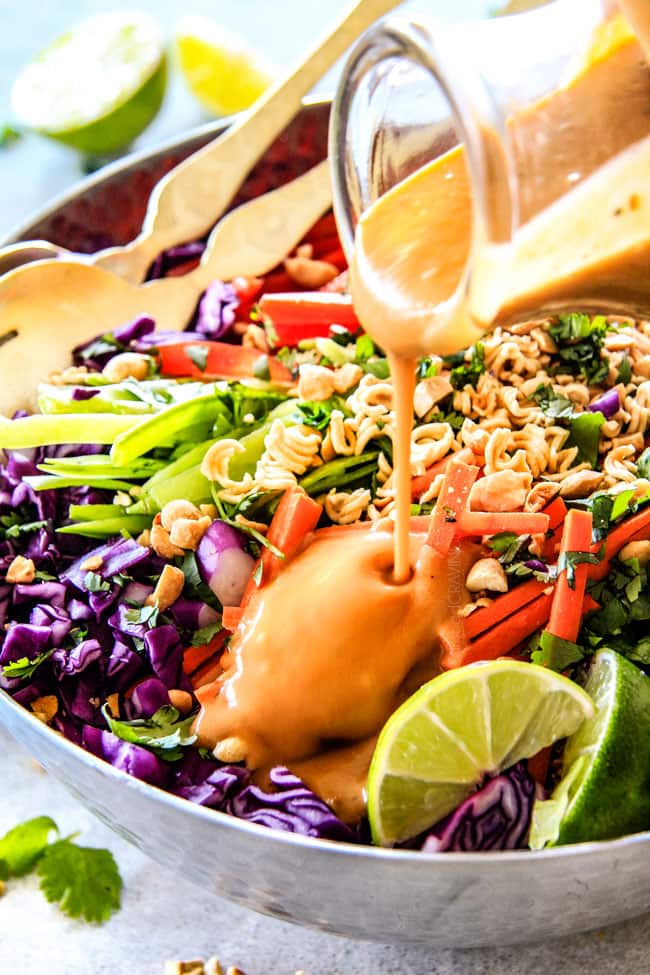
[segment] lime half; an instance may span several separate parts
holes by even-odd
[[[185,17],[179,24],[176,33],[176,41],[179,64],[189,89],[203,106],[216,115],[226,115],[245,110],[267,89],[274,80],[275,72],[270,63],[247,45],[245,41],[209,19],[198,15]]]
[[[596,704],[596,712],[568,739],[563,760],[563,777],[548,803],[556,802],[560,821],[552,832],[546,832],[544,838],[558,844],[564,844],[612,838],[650,828],[650,679],[632,663],[614,651],[605,649],[595,655],[585,688]]]
[[[380,734],[371,764],[368,781],[368,811],[374,842],[388,846],[419,834],[445,816],[476,789],[485,774],[493,774],[537,753],[557,740],[571,734],[595,712],[590,697],[577,684],[552,671],[533,664],[504,659],[447,671],[423,686],[392,715]]]
[[[113,152],[130,144],[156,116],[163,99],[166,83],[166,64],[162,37],[154,20],[143,13],[118,11],[94,16],[80,23],[44,49],[19,75],[14,83],[11,96],[13,110],[23,125],[86,153],[98,155]]]

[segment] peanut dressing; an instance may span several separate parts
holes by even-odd
[[[362,791],[371,754],[362,750],[361,767],[350,782],[350,751],[341,746],[364,742],[376,735],[388,717],[414,688],[412,677],[416,671],[419,682],[438,673],[438,629],[449,613],[447,594],[451,587],[464,602],[468,598],[462,583],[473,560],[474,547],[455,549],[448,559],[438,558],[424,542],[424,535],[408,535],[410,569],[408,581],[398,586],[393,579],[393,532],[369,530],[314,537],[306,549],[281,571],[273,583],[255,593],[229,647],[231,661],[213,698],[204,702],[197,724],[198,744],[211,747],[224,738],[235,736],[245,743],[247,765],[254,769],[280,763],[301,769],[319,794],[323,791],[346,818],[363,807]],[[298,766],[296,762],[321,756],[318,762]]]

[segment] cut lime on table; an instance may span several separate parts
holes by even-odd
[[[215,115],[227,115],[248,109],[274,80],[275,73],[271,65],[241,39],[207,18],[198,16],[189,16],[181,21],[176,32],[176,43],[180,67],[190,90],[203,106]]]
[[[166,65],[163,41],[155,21],[143,13],[118,11],[94,16],[80,23],[44,49],[19,75],[14,83],[11,98],[14,112],[23,125],[86,153],[99,155],[112,152],[129,145],[155,117],[161,105],[166,85]]]
[[[407,840],[438,822],[473,792],[486,774],[496,774],[572,733],[595,712],[590,696],[575,683],[548,669],[533,664],[504,659],[471,665],[441,674],[423,686],[391,716],[381,732],[371,763],[368,781],[368,811],[374,842],[384,846]]]
[[[650,679],[632,663],[616,652],[606,648],[595,655],[585,688],[595,702],[596,712],[568,739],[563,760],[563,777],[550,800],[539,804],[534,813],[533,843],[538,847],[549,842],[557,845],[613,838],[650,828]]]

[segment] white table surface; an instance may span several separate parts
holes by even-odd
[[[45,813],[54,817],[64,831],[82,830],[82,842],[112,848],[125,882],[122,911],[104,926],[88,926],[66,919],[42,898],[33,879],[11,882],[0,904],[0,975],[161,975],[166,958],[206,958],[215,953],[227,964],[237,964],[249,975],[287,975],[301,968],[311,975],[496,975],[646,975],[650,970],[650,916],[605,930],[547,943],[505,949],[431,950],[366,944],[301,929],[248,912],[205,893],[152,863],[100,824],[53,780],[38,769],[23,751],[0,731],[0,834],[24,819]],[[170,0],[138,0],[132,5],[153,11],[169,31],[179,13],[207,13],[246,36],[278,64],[285,64],[319,34],[343,3],[339,0],[321,3],[290,0],[187,0],[181,5]],[[0,154],[0,239],[55,194],[69,187],[80,175],[78,159],[70,150],[31,135]],[[117,0],[0,0],[0,123],[9,119],[9,86],[20,65],[62,29],[87,13],[121,6]],[[140,149],[206,120],[175,77],[161,115],[136,144]],[[483,0],[413,0],[408,10],[452,18],[475,16],[491,6]],[[530,937],[534,940],[535,918],[530,920]],[[320,88],[331,90],[330,78]]]

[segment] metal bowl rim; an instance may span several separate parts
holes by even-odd
[[[14,700],[7,692],[0,690],[0,710],[5,706],[13,710],[18,718],[31,724],[32,730],[42,737],[56,736],[60,748],[69,753],[72,758],[86,763],[105,776],[113,777],[117,783],[152,797],[159,802],[168,803],[183,812],[276,844],[296,846],[309,850],[328,850],[338,855],[364,857],[386,863],[422,863],[427,870],[431,864],[504,865],[545,862],[566,858],[614,855],[623,848],[650,843],[650,830],[610,840],[571,844],[538,851],[524,850],[464,853],[460,852],[426,853],[421,851],[389,849],[322,839],[270,829],[191,802],[130,776],[55,732]],[[173,137],[153,147],[132,153],[102,168],[58,195],[8,234],[0,246],[22,241],[28,228],[46,219],[59,209],[105,180],[149,159],[175,150],[203,136],[214,136],[231,125],[233,116],[206,123],[179,136]],[[314,96],[303,99],[303,106],[331,105],[331,96]]]

